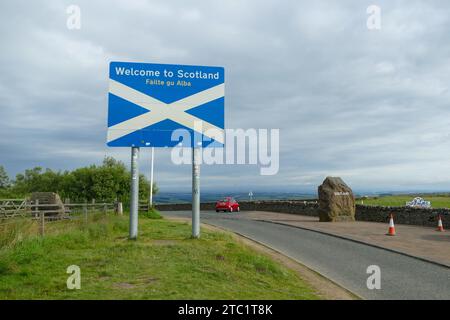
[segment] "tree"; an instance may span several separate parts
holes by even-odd
[[[63,179],[63,175],[59,172],[55,172],[50,169],[46,169],[43,173],[42,167],[36,167],[34,168],[25,170],[24,174],[20,174],[16,175],[16,180],[14,184],[14,190],[19,194],[28,194],[34,192],[57,192],[61,191],[63,187],[62,183]]]
[[[5,189],[9,187],[10,185],[10,181],[7,173],[3,166],[0,166],[0,189]]]
[[[72,171],[57,172],[50,169],[43,170],[40,166],[32,169],[28,169],[23,173],[17,174],[15,182],[12,188],[14,194],[22,196],[26,196],[33,192],[57,192],[63,198],[70,198],[72,202],[81,202],[94,200],[104,202],[112,202],[117,200],[125,203],[129,203],[131,186],[130,179],[130,172],[122,162],[110,157],[105,157],[101,166],[92,165],[87,167],[79,168]],[[139,196],[141,200],[147,200],[149,196],[150,184],[144,175],[139,175],[139,185],[140,189]],[[154,183],[153,193],[155,194],[158,189]]]

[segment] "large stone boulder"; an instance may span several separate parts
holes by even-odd
[[[66,209],[60,197],[57,193],[49,192],[33,192],[30,199],[34,204],[38,199],[39,205],[38,211],[44,211],[47,216],[62,215],[66,213]],[[32,206],[33,211],[36,209]]]
[[[339,177],[327,177],[322,184],[318,187],[319,205],[319,217],[321,222],[353,221],[355,220],[355,199],[351,188]]]

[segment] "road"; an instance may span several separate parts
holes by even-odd
[[[450,299],[450,268],[440,266],[396,253],[347,240],[311,231],[289,226],[254,220],[248,217],[245,212],[229,214],[212,211],[201,211],[201,222],[224,228],[260,242],[296,260],[330,279],[364,299]],[[379,266],[381,271],[381,289],[367,289],[367,279],[371,275],[367,273],[367,268],[372,265]],[[166,216],[179,217],[191,217],[191,211],[173,211],[161,213]]]

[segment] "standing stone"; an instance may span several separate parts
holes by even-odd
[[[318,187],[319,203],[319,217],[321,222],[353,221],[355,220],[355,199],[352,191],[340,177],[327,177],[322,184]]]

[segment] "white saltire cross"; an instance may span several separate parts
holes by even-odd
[[[185,112],[185,111],[217,99],[224,96],[224,84],[218,85],[168,104],[125,85],[110,78],[109,89],[110,93],[135,104],[150,111],[149,112],[119,123],[108,128],[107,142],[110,142],[136,131],[157,123],[167,119],[174,121],[190,129],[200,129],[202,134],[223,144],[224,142],[224,136],[223,129]]]

